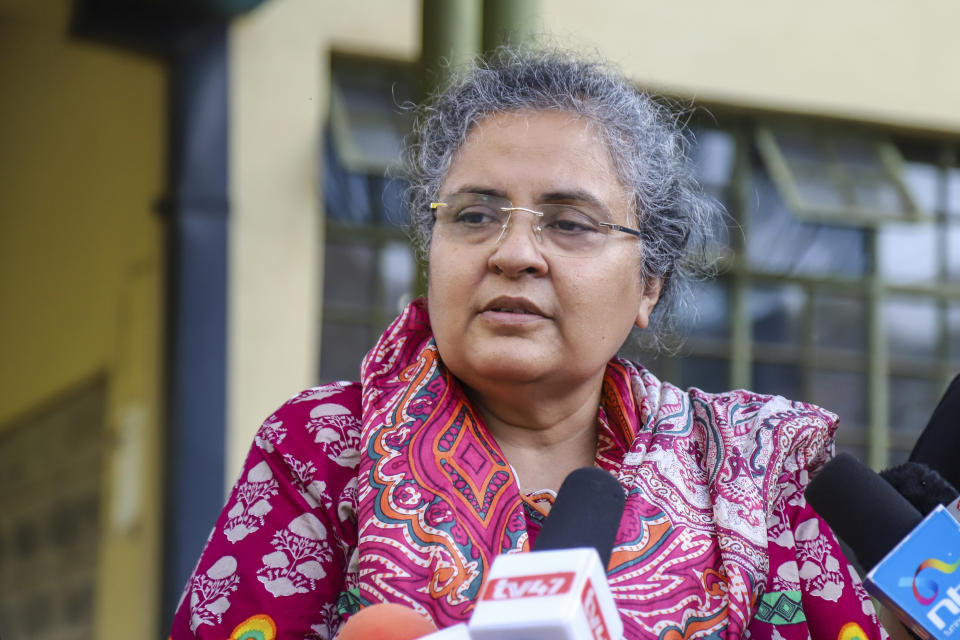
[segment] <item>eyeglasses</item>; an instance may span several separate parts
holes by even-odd
[[[500,197],[473,193],[452,194],[445,202],[434,202],[430,204],[437,223],[436,232],[452,242],[468,245],[499,244],[507,234],[513,213],[520,211],[537,216],[532,228],[543,253],[568,257],[591,257],[600,254],[615,230],[638,238],[642,236],[638,230],[612,223],[599,221],[600,213],[589,206],[561,204],[540,204],[537,210],[514,206],[509,200]]]

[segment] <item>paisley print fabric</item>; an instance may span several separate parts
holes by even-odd
[[[468,619],[490,564],[498,554],[526,551],[539,529],[548,492],[521,496],[511,468],[458,381],[447,372],[435,349],[424,301],[414,301],[388,329],[361,366],[362,383],[339,383],[298,393],[265,422],[178,608],[171,637],[229,638],[251,620],[276,622],[276,637],[331,639],[352,611],[382,600],[410,606],[442,627]],[[628,499],[607,574],[629,638],[838,638],[852,624],[871,640],[885,638],[868,598],[825,523],[805,504],[802,492],[810,475],[829,458],[836,417],[818,407],[742,391],[718,394],[679,390],[631,362],[612,360],[607,367],[598,415],[597,465],[617,477]],[[271,633],[262,623],[256,633]]]

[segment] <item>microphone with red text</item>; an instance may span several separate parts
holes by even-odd
[[[960,528],[960,524],[943,505],[937,505],[926,518],[890,484],[849,454],[839,454],[816,475],[804,493],[812,506],[850,546],[863,566],[869,568],[864,584],[869,592],[894,611],[903,622],[921,637],[948,640],[960,640]]]
[[[493,563],[468,627],[472,640],[621,640],[623,627],[606,578],[606,571],[625,503],[624,491],[612,475],[598,468],[580,468],[568,475],[561,486],[554,504],[530,553],[517,553],[498,556]]]

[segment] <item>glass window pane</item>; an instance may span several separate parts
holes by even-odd
[[[884,162],[884,156],[896,157],[899,150],[881,138],[873,137],[867,138],[844,132],[782,126],[772,130],[760,127],[757,142],[761,158],[767,163],[776,182],[787,193],[799,216],[815,220],[825,215],[838,218],[838,222],[859,225],[864,215],[872,217],[898,217],[912,209],[902,189],[909,189],[902,176],[893,174],[893,163]]]
[[[326,321],[323,322],[321,346],[321,382],[325,383],[339,380],[357,380],[359,376],[359,368],[361,360],[373,345],[370,327],[362,324],[349,324]]]
[[[412,84],[409,70],[389,65],[374,65],[334,58],[331,65],[332,77],[330,113],[339,145],[338,151],[347,166],[357,171],[379,174],[387,167],[397,165],[403,136],[411,129],[411,112],[397,106],[410,97]]]
[[[866,211],[891,213],[889,212],[903,213],[910,210],[900,191],[892,184],[871,179],[863,180],[854,175],[853,177],[856,181],[853,188],[855,204],[860,209]]]
[[[816,370],[812,372],[812,402],[838,414],[840,418],[840,424],[848,427],[865,428],[868,422],[866,396],[866,383],[864,375],[859,372],[844,372]]]
[[[416,267],[411,248],[406,243],[392,242],[384,246],[381,253],[380,268],[380,275],[383,286],[383,299],[380,306],[391,312],[395,310],[398,314],[411,298],[414,276]]]
[[[809,400],[802,397],[802,375],[799,367],[791,365],[760,363],[755,362],[752,367],[753,388],[758,393],[774,395],[781,395],[792,400]]]
[[[915,162],[906,162],[903,177],[918,208],[923,212],[932,213],[941,209],[939,200],[940,180],[940,168],[929,163]]]
[[[403,192],[407,185],[405,181],[395,178],[382,178],[382,191],[381,204],[383,213],[379,219],[380,224],[391,225],[402,228],[409,223],[410,216],[403,199]]]
[[[847,194],[842,190],[829,173],[817,170],[797,170],[794,175],[797,189],[801,202],[806,206],[816,209],[826,209],[835,210],[842,209],[849,205]]]
[[[822,164],[826,161],[825,150],[819,143],[819,139],[812,135],[806,130],[798,130],[786,128],[776,130],[775,137],[783,154],[790,163],[795,166],[809,164]]]
[[[895,430],[920,433],[926,425],[939,400],[940,389],[939,385],[930,380],[910,377],[896,376],[890,376],[889,381],[890,386],[889,401],[889,420],[891,429]]]
[[[960,365],[960,304],[951,304],[948,309],[947,326],[948,324],[948,338],[950,358],[954,363],[955,371]]]
[[[802,288],[793,285],[777,286],[755,286],[750,291],[750,309],[753,340],[759,342],[802,344],[801,325],[805,297]]]
[[[960,168],[952,168],[947,171],[948,193],[947,214],[952,217],[960,218]]]
[[[684,388],[693,387],[712,393],[718,393],[729,389],[729,361],[725,359],[693,356],[685,358],[680,361],[680,386]]]
[[[677,310],[677,328],[686,336],[694,337],[725,338],[729,336],[730,330],[729,305],[729,294],[728,287],[723,283],[714,281],[693,282],[691,300],[690,304],[682,303]]]
[[[324,305],[342,305],[368,307],[373,303],[372,296],[374,283],[375,251],[371,246],[335,243],[328,240],[324,252]]]
[[[889,349],[891,357],[915,360],[919,358],[934,358],[937,352],[938,332],[936,305],[933,300],[914,297],[892,297],[884,303],[884,317]]]
[[[323,191],[325,213],[328,219],[357,224],[369,224],[373,217],[370,198],[369,177],[365,175],[351,172],[344,167],[334,151],[329,129],[324,141],[323,177],[324,193]]]
[[[386,166],[396,163],[400,155],[403,132],[386,109],[384,101],[379,101],[375,104],[365,96],[351,90],[345,89],[344,96],[352,112],[351,125],[352,142],[361,156],[379,164]],[[371,105],[360,105],[361,101],[371,102]],[[357,107],[373,107],[360,109]]]
[[[808,244],[797,247],[795,262],[791,272],[802,275],[830,277],[835,275],[846,276],[857,276],[865,274],[867,270],[864,232],[858,228],[823,225],[809,225],[806,234]],[[780,248],[776,243],[772,247]]]
[[[960,224],[950,224],[946,227],[947,243],[947,279],[953,282],[960,282]]]
[[[790,211],[772,182],[762,168],[758,168],[754,177],[755,197],[747,200],[747,255],[750,265],[767,272],[816,276],[858,276],[866,273],[866,255],[863,229],[802,222]]]
[[[847,137],[832,137],[834,151],[838,161],[845,165],[858,168],[871,168],[875,170],[880,170],[882,165],[875,143],[866,139]]]
[[[880,271],[882,277],[888,282],[900,284],[928,282],[934,281],[938,274],[937,227],[933,224],[914,224],[892,223],[883,226],[879,231]]]
[[[724,186],[729,183],[733,168],[735,153],[735,140],[728,132],[704,129],[695,133],[695,141],[691,149],[692,158],[697,176],[703,184],[713,186]]]
[[[860,351],[865,350],[866,322],[866,312],[864,300],[857,297],[845,297],[825,294],[817,295],[814,301],[813,342],[816,347]]]

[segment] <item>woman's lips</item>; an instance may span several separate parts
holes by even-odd
[[[479,315],[490,322],[502,325],[521,325],[546,319],[546,315],[537,305],[528,299],[515,297],[499,297],[486,304]]]
[[[524,311],[520,312],[499,310],[497,309],[492,309],[481,312],[480,316],[487,321],[502,325],[520,325],[545,320],[544,316],[534,313]]]

